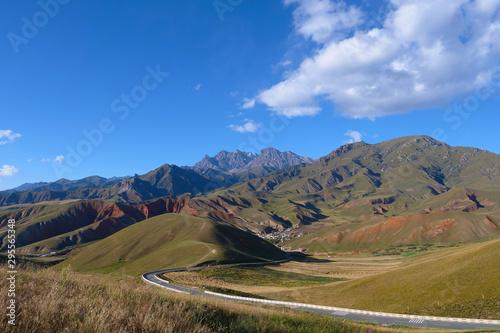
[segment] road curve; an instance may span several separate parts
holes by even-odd
[[[500,320],[488,320],[464,318],[453,318],[399,314],[350,309],[324,306],[301,303],[287,302],[253,298],[228,295],[206,291],[202,291],[172,284],[157,276],[166,273],[184,271],[191,271],[209,268],[216,268],[255,265],[266,265],[286,262],[290,260],[288,256],[287,259],[278,261],[254,263],[229,264],[199,267],[187,267],[167,269],[144,273],[141,277],[145,282],[176,292],[236,301],[258,303],[288,307],[331,316],[341,318],[374,323],[385,325],[399,325],[422,328],[435,328],[457,330],[491,330],[500,331]]]

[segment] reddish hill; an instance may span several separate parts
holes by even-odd
[[[326,229],[289,242],[288,246],[303,247],[317,251],[326,249],[339,250],[381,249],[393,246],[424,244],[448,244],[488,239],[500,236],[500,219],[487,215],[475,215],[462,211],[436,212],[428,214],[419,214],[393,217],[378,222],[376,221],[344,225],[336,228]]]
[[[128,226],[152,217],[169,213],[183,214],[192,216],[207,217],[213,220],[227,222],[245,229],[252,228],[252,222],[244,226],[242,220],[235,216],[235,212],[251,205],[248,201],[236,198],[230,200],[219,198],[213,200],[203,199],[177,199],[161,198],[152,202],[138,205],[130,205],[93,200],[61,205],[40,205],[18,210],[12,213],[0,215],[0,228],[4,228],[11,217],[17,221],[17,247],[25,247],[23,252],[32,252],[56,250],[66,247],[102,239]],[[0,251],[5,251],[7,244],[6,234],[1,234],[0,239]]]

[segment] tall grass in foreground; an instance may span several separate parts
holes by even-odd
[[[17,304],[17,318],[15,327],[8,324],[5,314],[7,303],[7,286],[4,282],[0,289],[0,305],[2,316],[0,323],[0,332],[197,332],[361,332],[380,332],[375,326],[345,322],[331,318],[301,312],[288,309],[274,309],[212,299],[204,299],[188,295],[173,294],[131,278],[99,275],[90,275],[74,273],[66,269],[60,272],[49,269],[39,269],[26,267],[18,269],[16,298]],[[3,266],[0,270],[0,276],[6,277],[6,270]]]

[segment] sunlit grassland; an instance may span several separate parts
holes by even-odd
[[[168,268],[191,266],[210,263],[251,262],[284,259],[284,252],[255,236],[235,228],[228,224],[191,216],[179,214],[164,214],[137,223],[118,232],[96,243],[64,262],[58,265],[58,269],[71,264],[75,271],[98,273],[125,274],[139,276],[144,272]]]
[[[105,275],[94,275],[75,273],[66,268],[60,272],[49,269],[20,268],[17,274],[17,289],[16,293],[17,309],[16,326],[8,325],[6,315],[0,319],[0,332],[7,332],[305,332],[399,332],[403,330],[386,328],[382,329],[372,325],[354,323],[290,309],[256,306],[226,301],[172,293],[146,284],[138,279]],[[5,309],[7,305],[7,298],[3,296],[0,300],[0,308]],[[0,291],[2,295],[7,295],[7,284],[2,284]],[[7,273],[5,268],[0,268],[0,275],[4,277]],[[406,330],[413,333],[419,330]]]
[[[344,281],[345,279],[315,276],[290,272],[273,270],[267,267],[258,266],[241,267],[219,268],[207,269],[195,272],[195,273],[207,278],[219,280],[229,283],[253,286],[294,287],[298,287],[318,285],[340,281]]]
[[[500,319],[500,249],[500,239],[487,242],[472,244],[456,248],[448,248],[416,254],[404,259],[403,265],[396,269],[383,273],[333,285],[316,286],[261,294],[263,296],[269,298],[369,310],[401,313],[480,318]]]

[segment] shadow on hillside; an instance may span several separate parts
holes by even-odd
[[[323,263],[332,262],[335,260],[321,259],[315,258],[307,254],[302,253],[298,252],[294,252],[290,254],[292,263],[294,261],[298,262],[309,263]]]

